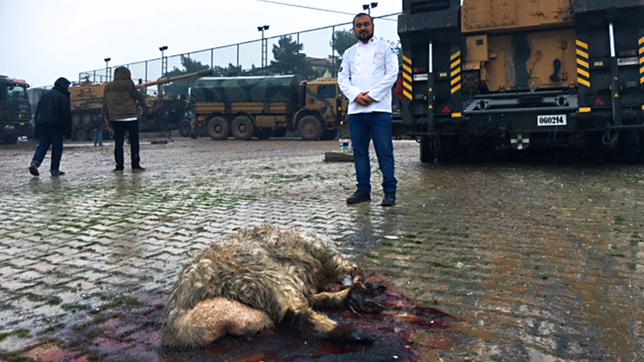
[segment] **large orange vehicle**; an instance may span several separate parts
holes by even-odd
[[[627,162],[636,161],[644,147],[644,0],[403,0],[403,13],[399,16],[398,29],[403,49],[401,111],[404,123],[411,127],[412,133],[421,142],[421,162],[448,161],[456,156],[479,153],[482,149],[509,148],[517,149],[563,147],[592,152],[596,156]]]
[[[141,132],[166,131],[177,129],[184,118],[187,107],[187,100],[165,97],[162,91],[162,86],[176,81],[212,75],[211,69],[198,72],[190,73],[172,77],[163,77],[151,82],[143,83],[136,86],[147,96],[147,88],[157,86],[156,96],[146,97],[146,104],[151,112],[141,117],[140,128]],[[72,116],[72,138],[76,140],[90,140],[94,123],[103,121],[103,100],[104,90],[107,83],[92,83],[87,80],[69,88],[71,96]]]
[[[96,84],[86,81],[78,85],[72,86],[69,89],[71,97],[72,121],[72,139],[77,140],[89,140],[91,136],[91,132],[94,122],[101,121],[102,123],[103,117],[102,113],[103,105],[103,94],[106,83],[98,83]]]

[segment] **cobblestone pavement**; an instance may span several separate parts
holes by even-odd
[[[34,145],[0,146],[0,348],[6,358],[57,359],[64,354],[56,340],[65,329],[91,321],[97,314],[164,294],[196,252],[237,229],[269,223],[287,227],[303,227],[332,237],[346,254],[354,255],[368,270],[390,278],[395,285],[417,301],[455,315],[462,321],[455,328],[460,335],[458,345],[443,350],[421,335],[413,342],[420,358],[551,360],[572,359],[643,360],[644,282],[643,274],[644,194],[644,166],[521,164],[497,161],[482,165],[424,166],[418,162],[418,145],[411,141],[396,142],[400,204],[387,210],[378,205],[383,192],[374,187],[374,202],[347,208],[343,201],[353,190],[353,166],[349,163],[322,163],[323,152],[337,150],[337,142],[309,142],[282,140],[244,142],[179,139],[167,145],[142,145],[143,173],[113,174],[111,146],[66,145],[61,168],[69,173],[57,179],[47,176],[48,160],[42,165],[40,178],[32,178],[26,171]],[[379,172],[374,172],[374,186],[381,183]],[[116,361],[122,350],[115,349],[111,355]],[[125,336],[136,333],[136,329],[120,332]],[[102,358],[89,354],[77,359]]]

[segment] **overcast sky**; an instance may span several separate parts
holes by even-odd
[[[160,57],[159,46],[168,45],[166,56],[256,39],[261,36],[256,27],[267,23],[271,27],[266,33],[267,37],[351,21],[352,16],[291,7],[251,0],[206,1],[202,0],[126,0],[99,1],[95,0],[0,0],[0,74],[27,80],[33,86],[50,85],[60,75],[76,81],[80,71],[104,68],[104,57],[111,57],[110,66]],[[350,13],[360,12],[366,0],[275,0],[281,2],[323,8]],[[307,55],[326,56],[330,39],[325,36],[310,34],[302,38]],[[382,15],[401,11],[402,0],[384,0],[372,11],[372,15]],[[376,20],[376,35],[387,33],[388,38],[395,37],[395,21]],[[249,46],[241,56],[259,66],[259,60],[249,60],[261,51]]]

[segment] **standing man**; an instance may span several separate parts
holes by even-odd
[[[140,164],[139,147],[139,105],[144,111],[147,111],[143,96],[136,88],[131,78],[131,74],[128,68],[122,66],[115,69],[114,74],[114,80],[106,85],[104,92],[104,116],[109,122],[114,132],[115,146],[114,153],[116,165],[114,172],[122,172],[124,169],[124,160],[123,147],[125,134],[127,131],[131,149],[131,163],[132,171],[142,171],[146,170]]]
[[[354,160],[357,182],[357,191],[346,200],[347,204],[355,204],[371,200],[369,144],[373,141],[383,179],[384,198],[381,206],[395,206],[397,181],[395,175],[392,135],[391,98],[391,89],[398,77],[398,59],[396,51],[384,41],[373,38],[374,26],[372,16],[361,12],[353,18],[353,31],[359,41],[344,52],[338,80],[341,90],[350,101],[348,112],[350,132],[354,151]]]
[[[30,175],[39,176],[39,172],[38,168],[44,159],[51,145],[51,157],[50,172],[52,176],[60,176],[66,174],[59,169],[63,150],[63,141],[65,136],[71,138],[71,110],[70,95],[68,88],[71,83],[66,78],[62,77],[56,80],[53,89],[43,95],[40,99],[38,103],[35,115],[35,133],[39,142],[29,168]]]

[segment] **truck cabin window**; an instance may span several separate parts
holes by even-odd
[[[336,86],[334,85],[321,85],[318,89],[318,98],[321,99],[326,99],[335,98],[337,94]]]
[[[8,89],[8,95],[10,99],[23,99],[27,98],[25,88],[21,86],[9,86]],[[1,95],[0,98],[2,97]]]

